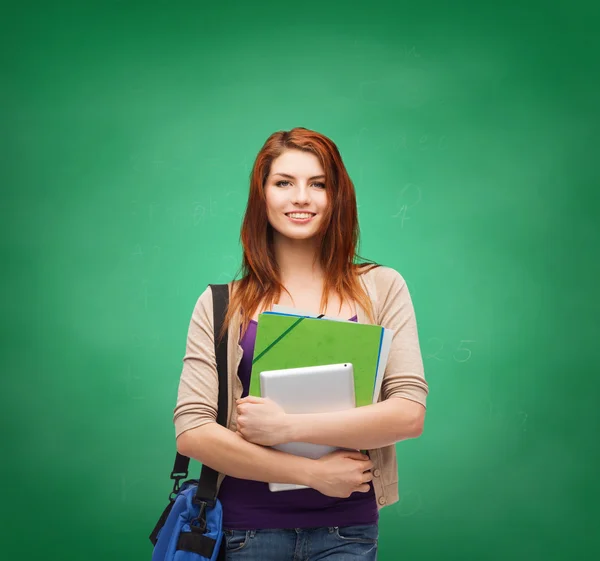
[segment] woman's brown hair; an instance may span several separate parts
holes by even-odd
[[[300,126],[289,131],[279,131],[272,134],[266,141],[257,156],[251,173],[249,195],[240,235],[243,254],[241,268],[242,278],[234,283],[222,334],[238,309],[242,311],[242,333],[246,330],[253,315],[261,303],[265,304],[264,309],[270,309],[278,300],[282,290],[287,291],[280,281],[279,269],[274,255],[272,229],[267,218],[265,184],[270,172],[272,162],[285,151],[293,149],[311,152],[318,158],[324,170],[326,187],[328,195],[328,208],[318,235],[320,251],[315,256],[325,274],[325,280],[320,307],[321,313],[326,309],[329,294],[332,290],[339,295],[341,301],[356,301],[366,311],[370,321],[374,322],[372,305],[359,280],[359,275],[380,265],[357,256],[357,249],[360,235],[355,190],[336,145],[324,135]]]

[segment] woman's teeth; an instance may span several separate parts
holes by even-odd
[[[311,218],[313,215],[309,213],[288,213],[287,215],[292,218],[299,219],[304,219]]]

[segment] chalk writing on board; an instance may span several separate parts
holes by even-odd
[[[519,416],[520,414],[521,422],[520,427],[523,432],[527,432],[527,425],[528,415],[525,411],[520,411]]]
[[[249,161],[247,156],[244,156],[242,162],[242,168],[247,175],[249,175],[250,174],[252,170],[252,166],[250,162]]]
[[[194,202],[193,204],[192,219],[193,225],[196,226],[200,224],[207,216],[207,209],[205,203],[199,202]],[[217,212],[216,207],[217,201],[213,200],[213,198],[209,196],[208,207],[208,216],[213,217],[217,216]]]
[[[401,228],[405,227],[404,226],[404,222],[410,218],[407,214],[408,208],[406,205],[402,205],[399,211],[392,217],[397,218],[399,217],[401,221]]]
[[[424,359],[433,359],[438,361],[442,361],[448,358],[448,352],[444,353],[445,342],[441,338],[432,337],[427,340],[427,347],[429,352],[424,353]],[[472,344],[477,342],[474,340],[468,340],[460,340],[456,346],[452,348],[451,355],[456,362],[464,363],[471,359],[472,353]]]
[[[444,151],[447,147],[447,138],[444,134],[438,137],[433,135],[427,134],[423,134],[419,136],[417,144],[419,151],[438,150]]]
[[[160,207],[159,203],[154,202],[150,202],[148,205],[148,217],[150,221],[152,221],[155,215],[155,209],[160,208]]]
[[[140,244],[136,244],[135,248],[134,246],[134,250],[131,254],[132,257],[144,257],[144,253]]]
[[[227,200],[226,204],[227,206],[227,212],[233,214],[241,220],[243,219],[244,212],[238,208],[237,210],[233,207],[236,196],[239,201],[243,201],[245,195],[237,191],[228,191],[225,196]]]
[[[475,343],[475,340],[461,340],[459,345],[453,354],[454,360],[458,362],[465,362],[471,358],[471,352],[470,348],[467,348],[466,344]]]
[[[527,432],[530,419],[529,413],[519,408],[511,408],[510,405],[517,405],[513,403],[507,403],[498,405],[493,402],[491,397],[488,397],[488,414],[490,426],[504,429],[508,429],[515,433],[521,432],[522,433]]]
[[[419,492],[411,489],[403,493],[401,493],[399,502],[396,508],[396,513],[399,515],[404,517],[411,516],[422,510],[422,498]]]
[[[421,202],[422,196],[421,188],[419,185],[412,183],[406,183],[402,188],[399,194],[399,197],[404,203],[408,208],[412,208]]]
[[[204,206],[202,204],[198,203],[194,203],[193,214],[192,216],[193,220],[193,225],[196,226],[204,219],[206,214],[206,210]]]
[[[435,352],[431,353],[427,353],[424,358],[428,359],[431,358],[440,361],[444,360],[438,354],[444,349],[444,343],[441,339],[437,338],[428,338],[428,346],[434,345]]]
[[[422,197],[421,188],[419,185],[412,183],[406,183],[401,189],[396,202],[398,210],[392,217],[401,219],[401,227],[404,227],[404,221],[411,219],[407,212],[421,202]]]
[[[226,270],[222,271],[218,276],[218,280],[222,282],[224,281],[227,282],[233,279],[235,275],[236,269],[238,265],[236,260],[233,255],[226,255],[222,257],[222,261],[225,261],[226,265]]]
[[[406,134],[396,134],[392,145],[392,149],[395,151],[399,149],[407,149],[408,147],[407,137]]]
[[[147,255],[144,250],[144,246],[138,243],[134,246],[133,251],[131,254],[132,258],[138,258],[136,257],[142,258]],[[154,245],[150,247],[146,246],[147,249],[153,257],[159,257],[161,253],[161,247],[158,245]]]
[[[396,48],[396,52],[400,54],[405,58],[421,58],[421,55],[417,50],[415,45],[411,46],[402,46],[398,48]]]

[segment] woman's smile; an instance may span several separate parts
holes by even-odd
[[[299,224],[304,224],[309,222],[316,216],[314,213],[306,212],[293,212],[291,213],[286,213],[286,215],[290,220],[291,222]]]

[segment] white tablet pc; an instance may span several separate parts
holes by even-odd
[[[297,414],[302,413],[319,413],[345,410],[355,407],[355,399],[353,367],[351,363],[334,364],[267,371],[260,372],[261,396],[269,398],[280,405],[287,413]],[[334,447],[310,443],[292,442],[273,447],[288,453],[316,459],[337,449]],[[270,491],[277,491],[307,488],[304,486],[292,484],[269,483]]]

